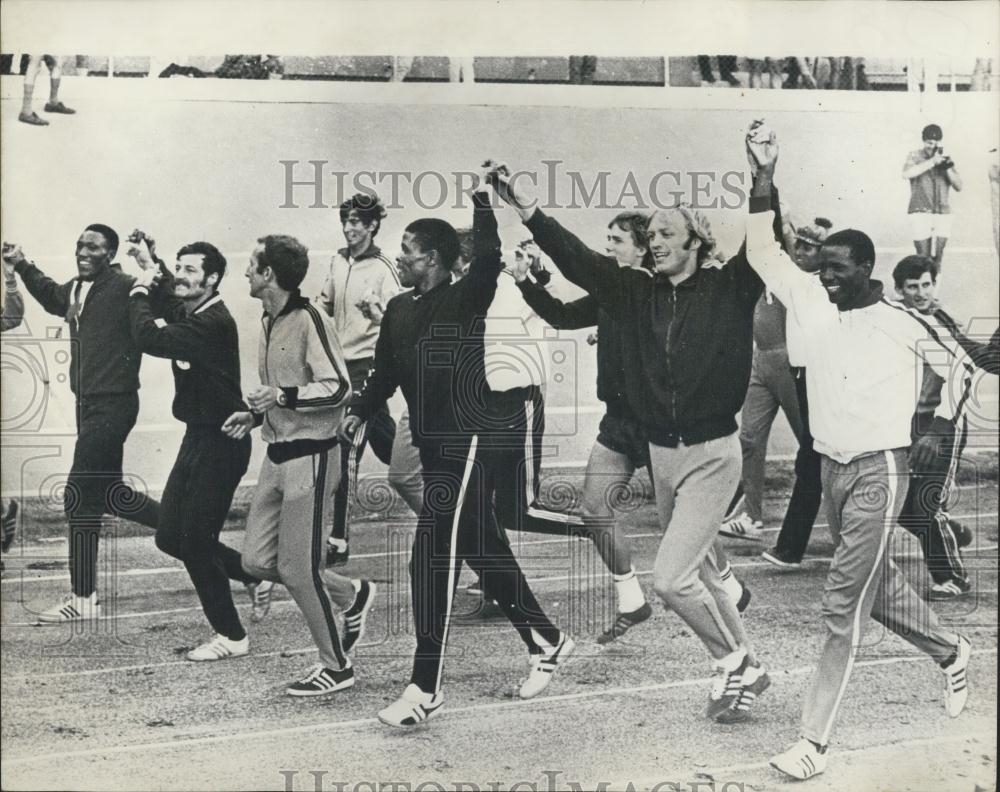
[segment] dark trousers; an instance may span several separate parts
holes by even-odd
[[[246,635],[233,602],[229,580],[235,580],[246,584],[259,582],[243,570],[240,553],[218,541],[236,489],[249,464],[251,449],[250,436],[238,441],[228,438],[215,426],[200,427],[189,424],[163,494],[156,544],[161,551],[183,562],[197,593],[206,617],[215,632],[232,640],[240,640]]]
[[[776,550],[787,557],[801,559],[805,552],[820,506],[822,497],[821,456],[813,449],[813,439],[809,426],[807,392],[804,368],[793,368],[793,374],[799,406],[803,432],[795,462],[795,482],[782,526],[776,542]]]
[[[484,463],[484,497],[494,501],[498,524],[505,530],[561,535],[584,533],[580,517],[545,509],[537,504],[540,488],[539,477],[541,465],[545,424],[544,401],[540,388],[532,386],[491,393],[487,397],[487,428],[478,436]]]
[[[461,563],[465,561],[479,576],[486,596],[495,600],[532,652],[540,651],[538,639],[552,645],[558,642],[560,633],[542,611],[509,547],[501,538],[490,499],[484,497],[484,477],[488,475],[478,437],[474,436],[467,440],[440,446],[425,446],[420,449],[424,480],[424,502],[416,527],[410,564],[412,604],[417,643],[411,681],[426,693],[436,693],[441,687],[444,653]]]
[[[125,484],[122,472],[124,444],[137,419],[139,402],[137,393],[109,394],[77,399],[77,437],[72,465],[64,494],[64,509],[69,521],[69,565],[73,593],[87,597],[96,590],[97,555],[103,514],[111,514],[155,529],[159,521],[159,503]]]
[[[953,459],[956,466],[960,440],[952,427],[950,432],[939,435],[938,452],[931,463],[925,468],[911,471],[906,499],[899,517],[899,524],[919,539],[929,572],[935,583],[944,583],[953,579],[966,581],[968,576],[961,557],[957,539],[945,513],[945,507],[951,480],[954,476]],[[913,424],[913,440],[918,439],[924,432],[916,415]]]
[[[356,476],[356,472],[366,447],[370,444],[377,458],[387,466],[390,462],[396,427],[385,403],[362,426],[353,444],[340,446],[341,480],[334,494],[333,526],[330,538],[347,541],[349,537],[348,510],[350,501],[354,494],[350,485]],[[373,364],[372,357],[348,362],[348,375],[351,381],[352,390],[356,393],[360,391]]]

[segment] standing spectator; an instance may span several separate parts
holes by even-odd
[[[962,190],[962,181],[952,159],[944,153],[942,128],[936,124],[928,124],[922,131],[923,147],[909,153],[901,176],[910,181],[911,193],[908,210],[916,254],[933,258],[940,274],[943,252],[950,235],[952,220],[949,198],[950,189]]]
[[[737,67],[737,57],[732,55],[718,55],[717,59],[719,72],[719,79],[724,81],[733,87],[741,87],[741,83],[734,73]],[[710,55],[698,55],[698,62],[703,84],[713,85],[716,81],[712,71]]]
[[[449,82],[466,82],[470,83],[475,82],[474,57],[449,57]]]
[[[596,68],[597,60],[597,56],[589,55],[578,56],[570,56],[569,61],[569,82],[572,84],[592,84]]]
[[[783,80],[782,65],[784,58],[775,58],[767,57],[763,59],[748,59],[749,83],[749,88],[781,88]],[[762,77],[767,76],[766,84]]]
[[[44,106],[44,111],[49,113],[64,114],[75,114],[75,110],[66,106],[58,97],[61,80],[61,69],[58,59],[51,55],[30,55],[24,81],[22,107],[18,120],[28,124],[41,126],[48,125],[48,121],[38,116],[32,109],[34,88],[42,63],[49,69],[50,79],[50,93],[49,100]]]
[[[988,58],[976,58],[974,68],[971,77],[970,86],[970,90],[975,91],[982,91],[991,90],[990,82],[992,78],[992,59]]]

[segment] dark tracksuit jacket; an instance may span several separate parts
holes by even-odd
[[[753,310],[764,286],[746,259],[745,246],[723,266],[708,261],[676,287],[666,277],[643,270],[620,267],[616,260],[591,250],[556,221],[538,209],[526,224],[538,244],[568,279],[593,295],[602,308],[620,324],[623,342],[621,347],[627,401],[653,444],[668,447],[697,444],[731,434],[737,430],[736,414],[740,411],[748,386],[752,357]]]
[[[218,633],[236,641],[245,635],[232,600],[229,579],[246,583],[257,582],[242,569],[240,553],[218,542],[235,490],[248,467],[251,450],[250,435],[237,442],[223,434],[220,427],[231,414],[248,410],[241,391],[238,330],[236,324],[218,293],[211,295],[190,314],[174,309],[167,312],[173,321],[159,327],[145,288],[136,286],[128,303],[133,335],[141,352],[170,360],[176,389],[171,412],[187,428],[163,493],[156,543],[160,550],[184,562],[211,626]],[[165,289],[171,290],[172,278],[167,277]]]
[[[424,692],[436,693],[441,685],[445,644],[459,569],[464,559],[479,576],[487,595],[499,604],[531,651],[539,651],[534,635],[554,645],[560,633],[544,615],[495,522],[487,477],[492,475],[482,457],[478,434],[483,427],[487,407],[482,334],[485,316],[495,293],[502,265],[496,220],[485,192],[474,195],[474,254],[468,274],[456,283],[447,280],[422,295],[409,289],[388,302],[377,343],[373,370],[350,412],[366,420],[400,387],[408,405],[414,445],[419,449],[423,468],[425,504],[417,524],[410,563],[411,589],[417,646],[411,679]]]

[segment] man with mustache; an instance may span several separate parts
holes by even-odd
[[[115,230],[101,223],[87,226],[75,244],[78,276],[60,286],[26,258],[17,245],[4,253],[30,293],[48,313],[64,318],[70,329],[70,388],[76,398],[77,439],[63,503],[69,522],[69,564],[72,592],[61,602],[38,615],[40,624],[54,624],[99,618],[101,610],[96,591],[97,554],[103,514],[110,513],[155,529],[159,522],[159,504],[125,484],[122,479],[123,447],[138,417],[139,368],[142,356],[132,336],[129,314],[129,294],[135,280],[113,262],[120,242]]]

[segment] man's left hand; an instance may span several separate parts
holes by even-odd
[[[248,404],[254,412],[262,413],[267,411],[277,405],[280,391],[277,387],[265,385],[260,385],[248,394],[247,399]]]
[[[910,451],[909,462],[910,469],[916,471],[928,469],[933,463],[937,455],[939,439],[932,434],[925,434],[917,439],[913,444]]]

